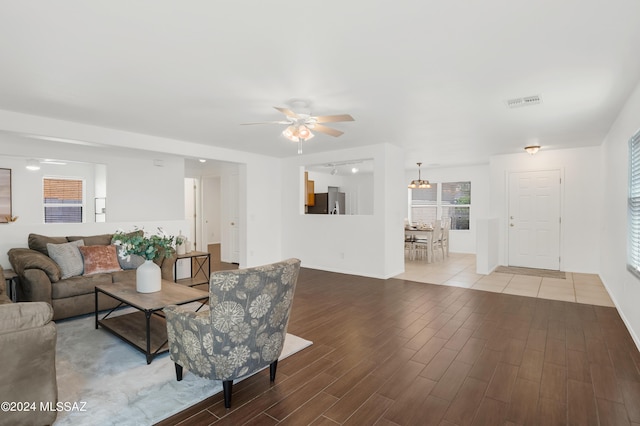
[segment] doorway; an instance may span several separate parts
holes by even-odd
[[[560,239],[561,211],[560,207],[561,179],[560,170],[546,170],[542,171],[516,172],[509,173],[508,180],[508,265],[541,269],[560,270]]]
[[[240,252],[241,248],[239,238],[239,198],[241,190],[239,186],[239,164],[214,160],[201,161],[193,159],[185,159],[185,218],[188,222],[190,238],[198,250],[206,252],[210,245],[217,245],[222,262],[239,263]]]

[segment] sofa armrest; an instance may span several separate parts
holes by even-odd
[[[8,254],[9,260],[14,270],[19,276],[23,276],[26,270],[31,269],[38,269],[43,271],[48,277],[50,282],[58,282],[61,278],[61,271],[57,264],[49,257],[37,251],[24,248],[15,248],[9,250]]]
[[[41,327],[52,321],[53,315],[53,309],[48,303],[40,302],[16,303],[3,305],[0,311],[0,335],[11,332],[33,328]]]
[[[39,407],[41,402],[57,403],[58,397],[55,363],[56,343],[57,332],[55,324],[51,320],[53,313],[52,308],[45,303],[17,303],[0,306],[0,358],[3,362],[3,366],[0,370],[0,401],[19,402],[34,402]],[[0,413],[0,425],[36,425],[53,424],[56,418],[56,411],[40,410],[31,411],[24,410]]]

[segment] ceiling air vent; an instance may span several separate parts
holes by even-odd
[[[510,108],[517,108],[527,106],[540,104],[542,101],[540,95],[530,96],[526,97],[510,99],[505,101],[507,106]]]

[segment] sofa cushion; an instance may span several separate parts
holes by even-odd
[[[84,240],[77,240],[77,241],[60,244],[54,244],[48,243],[47,248],[49,255],[58,265],[61,271],[61,279],[65,279],[71,277],[81,275],[83,272],[83,259],[78,247],[84,245]]]
[[[111,274],[113,282],[131,281],[135,281],[136,279],[136,270],[125,270],[117,272],[114,272]]]
[[[111,274],[95,274],[93,275],[72,277],[52,284],[52,298],[53,300],[89,294],[93,294],[96,285],[112,283],[112,278]]]
[[[45,255],[49,255],[47,248],[47,243],[56,244],[61,244],[69,241],[64,237],[50,237],[31,233],[28,237],[28,247],[33,250],[35,250]]]
[[[96,245],[92,246],[80,246],[78,248],[83,257],[84,271],[84,275],[90,275],[98,273],[108,273],[122,270],[121,269],[116,254],[116,246],[112,245]]]
[[[103,245],[107,245],[111,244],[113,234],[100,234],[102,235],[86,236],[69,236],[65,239],[70,242],[81,240],[83,240],[85,246]]]

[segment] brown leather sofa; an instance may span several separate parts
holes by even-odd
[[[28,248],[18,248],[10,249],[8,253],[9,260],[18,277],[17,294],[17,301],[41,301],[49,303],[52,307],[54,312],[53,319],[57,320],[95,312],[95,299],[94,290],[96,285],[135,279],[135,268],[113,272],[90,275],[83,275],[62,279],[61,270],[54,260],[48,256],[47,243],[58,244],[76,241],[82,238],[85,246],[100,245],[111,245],[113,234],[107,234],[88,236],[50,237],[30,233],[28,240]],[[161,257],[155,261],[161,268],[162,279],[173,281],[173,271],[176,258],[175,254],[170,258]],[[117,306],[117,300],[99,294],[99,309],[104,310]]]
[[[56,342],[57,334],[55,325],[52,321],[53,313],[51,306],[44,302],[32,303],[12,303],[6,295],[5,279],[0,266],[0,358],[3,364],[0,374],[0,401],[7,405],[0,413],[0,425],[51,425],[57,417],[56,411],[44,409],[48,404],[55,407],[58,396],[55,363]],[[17,404],[29,403],[28,409]]]

